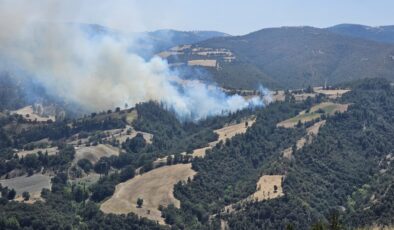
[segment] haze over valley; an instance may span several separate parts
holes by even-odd
[[[394,27],[388,10],[392,3],[380,4],[334,1],[330,3],[302,1],[303,8],[290,1],[247,1],[242,4],[231,1],[197,3],[177,1],[167,3],[128,1],[22,1],[0,0],[0,150],[0,229],[249,229],[296,229],[329,230],[356,229],[394,229]]]

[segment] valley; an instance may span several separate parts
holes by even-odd
[[[393,5],[390,1],[353,3],[337,1],[322,3],[262,1],[245,2],[187,1],[154,2],[138,1],[0,1],[0,152],[0,230],[227,230],[390,230],[394,228],[394,26],[372,26],[355,24],[361,22],[377,25],[391,22]],[[347,21],[352,24],[330,25],[339,21]]]

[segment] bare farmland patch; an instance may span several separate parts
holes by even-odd
[[[337,89],[329,90],[331,89],[326,90],[322,88],[324,87],[315,87],[314,90],[314,92],[321,94],[323,94],[327,96],[331,99],[335,99],[342,96],[344,94],[352,90],[348,89]]]
[[[242,207],[244,204],[255,201],[261,201],[273,199],[278,198],[284,195],[283,189],[282,186],[284,178],[284,176],[282,175],[263,175],[263,177],[262,175],[257,183],[256,188],[256,189],[255,193],[254,193],[248,197],[234,204],[231,204],[225,207],[224,208],[224,212],[234,212],[235,208],[234,207],[238,206]]]
[[[212,67],[216,67],[217,61],[214,59],[200,59],[198,60],[189,60],[188,63],[189,66],[197,66]]]
[[[238,134],[242,134],[246,132],[248,128],[252,126],[255,123],[256,119],[257,118],[252,118],[242,122],[241,122],[238,124],[234,124],[226,126],[220,129],[213,131],[219,135],[218,141],[224,140],[228,138],[231,138]]]
[[[246,133],[247,129],[252,126],[255,123],[256,119],[254,117],[242,122],[238,124],[236,124],[228,125],[220,129],[215,130],[213,131],[219,135],[219,136],[217,141],[210,142],[207,146],[202,148],[196,149],[193,152],[193,157],[204,157],[205,155],[206,150],[213,148],[217,143],[221,141],[225,141],[228,137],[230,139],[236,135]]]
[[[42,152],[42,154],[48,153],[48,155],[56,155],[58,151],[58,148],[56,147],[51,147],[49,148],[39,148],[31,150],[22,150],[17,152],[16,154],[17,154],[19,158],[24,157],[25,157],[30,154],[37,154],[38,152]]]
[[[271,98],[272,102],[281,101],[285,101],[285,92],[282,90],[278,90],[280,91],[277,91],[271,94]]]
[[[294,97],[296,101],[303,101],[307,99],[309,97],[313,98],[317,95],[314,93],[304,93],[300,94],[293,94]]]
[[[124,143],[128,138],[130,139],[135,137],[138,133],[142,134],[145,140],[148,144],[151,144],[152,143],[153,135],[149,133],[137,131],[131,126],[127,125],[124,129],[117,129],[109,130],[105,132],[108,136],[108,137],[104,139],[109,140],[114,139],[118,141],[119,141],[120,144]]]
[[[306,136],[299,139],[296,143],[296,149],[298,150],[304,147],[306,143],[307,144],[310,144],[312,141],[313,136],[317,135],[321,126],[322,126],[327,122],[324,120],[317,122],[313,125],[307,129],[307,134]],[[292,159],[291,158],[293,151],[292,147],[289,147],[282,152],[283,157],[288,159]]]
[[[0,184],[1,183],[3,187],[7,186],[10,188],[14,188],[17,193],[17,198],[21,196],[23,192],[27,191],[28,192],[30,193],[32,201],[33,200],[37,200],[41,199],[41,192],[43,188],[51,189],[51,177],[47,175],[39,174],[34,174],[34,175],[27,177],[29,176],[24,176],[16,177],[9,179],[0,180]]]
[[[161,212],[157,209],[160,205],[165,206],[172,204],[179,208],[180,206],[180,201],[176,199],[173,194],[174,185],[180,181],[185,181],[189,178],[191,178],[197,173],[191,169],[191,163],[187,164],[180,164],[168,166],[164,166],[153,170],[141,175],[138,175],[132,179],[117,185],[114,195],[100,206],[101,210],[106,213],[125,214],[132,212],[140,216],[148,218],[155,221],[159,221],[159,223],[164,224],[164,220],[161,216]],[[137,208],[137,198],[143,198],[143,204],[141,208]]]
[[[288,119],[277,124],[278,127],[291,128],[295,127],[298,123],[299,122],[304,123],[321,117],[322,114],[328,115],[332,115],[336,113],[337,112],[343,113],[343,112],[347,111],[349,104],[341,104],[329,102],[324,102],[310,108],[309,110],[305,110],[301,112],[295,117]]]
[[[282,175],[265,175],[261,177],[257,183],[256,192],[247,199],[260,201],[272,199],[280,197],[284,195],[282,187],[282,184],[284,176]]]
[[[78,161],[82,159],[86,159],[90,161],[93,164],[97,163],[100,158],[106,156],[104,157],[109,157],[113,155],[118,156],[120,151],[119,148],[104,144],[100,144],[96,146],[82,147],[78,147],[77,146],[74,160],[74,164],[78,162]]]
[[[22,115],[23,116],[25,120],[31,121],[46,122],[49,120],[55,121],[55,116],[41,116],[33,111],[33,106],[27,106],[25,107],[20,109],[12,112],[14,114]]]

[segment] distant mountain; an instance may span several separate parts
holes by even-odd
[[[164,51],[172,47],[184,44],[192,44],[216,37],[225,37],[230,35],[225,33],[214,31],[188,31],[166,30],[157,30],[150,32],[144,32],[135,34],[137,38],[138,47],[136,47],[138,53],[147,58],[148,58],[162,51]]]
[[[132,49],[137,52],[142,56],[148,58],[152,57],[156,53],[163,51],[175,46],[183,44],[192,44],[216,37],[225,37],[230,35],[221,32],[213,31],[180,31],[168,29],[169,30],[159,30],[148,32],[142,32],[129,34],[96,24],[81,24],[81,28],[88,34],[93,37],[98,36],[109,35],[115,37],[124,38],[129,38],[131,42],[133,40],[138,45],[133,45]]]
[[[165,50],[174,46],[182,44],[192,44],[216,37],[226,37],[230,35],[221,32],[213,31],[188,31],[166,30],[156,30],[156,31],[144,33],[155,43],[156,50],[161,51]]]
[[[342,24],[327,28],[328,31],[343,35],[359,38],[375,41],[379,42],[390,43],[394,43],[394,26],[384,26],[374,27],[362,25],[352,24]]]
[[[309,27],[282,27],[265,29],[242,36],[233,36],[214,38],[196,44],[186,49],[172,51],[167,58],[170,64],[177,65],[186,64],[194,66],[202,66],[211,71],[213,77],[218,83],[228,87],[242,87],[255,88],[260,84],[273,88],[294,88],[305,87],[309,85],[323,85],[325,81],[330,85],[346,81],[370,77],[383,77],[394,81],[394,45],[375,42],[334,33],[328,30]]]

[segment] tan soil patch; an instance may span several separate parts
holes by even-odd
[[[250,118],[250,119],[240,122],[242,123],[236,124],[228,125],[220,129],[215,130],[213,131],[219,135],[219,136],[217,141],[210,142],[207,147],[196,149],[192,152],[193,157],[204,157],[206,152],[206,150],[213,148],[217,143],[221,141],[225,141],[228,137],[230,139],[233,137],[238,134],[242,134],[246,133],[247,129],[252,126],[255,122],[257,118]],[[247,121],[248,125],[246,127],[246,123]]]
[[[128,125],[123,129],[115,129],[106,131],[105,133],[107,133],[108,137],[104,139],[109,140],[114,139],[118,141],[119,141],[120,144],[124,143],[128,138],[131,139],[135,137],[138,133],[141,133],[148,144],[152,144],[153,134],[148,133],[144,132],[136,131],[133,127]],[[129,134],[127,134],[128,132],[128,130],[130,130]]]
[[[189,60],[188,63],[189,66],[197,66],[212,67],[216,67],[217,61],[214,59],[201,59],[199,60]]]
[[[200,148],[193,150],[192,155],[194,157],[204,157],[206,152],[206,150],[211,149],[218,143],[221,141],[225,141],[227,138],[231,139],[233,137],[238,134],[242,134],[246,133],[247,129],[253,125],[256,121],[255,117],[242,121],[241,123],[237,124],[226,125],[226,126],[220,129],[218,129],[213,131],[219,135],[218,140],[208,143],[208,146]],[[154,161],[154,165],[165,164],[166,164],[167,160],[167,156],[162,158],[158,158],[158,159]],[[186,153],[185,152],[181,153],[181,154],[185,155]],[[246,121],[248,124],[248,126],[246,126]],[[174,154],[170,156],[174,157]]]
[[[272,102],[281,101],[285,101],[285,92],[282,90],[278,90],[280,91],[272,92],[271,97]]]
[[[176,46],[171,48],[170,50],[173,51],[183,51],[191,48],[191,45],[179,45],[181,46]]]
[[[231,138],[238,134],[242,134],[246,132],[248,128],[252,126],[255,123],[256,119],[257,118],[252,118],[245,121],[243,121],[238,124],[229,125],[224,127],[220,129],[213,131],[219,135],[218,141],[225,140],[228,138]],[[248,126],[245,125],[246,122],[248,122]]]
[[[394,230],[394,226],[374,226],[370,227],[358,228],[358,230]]]
[[[138,115],[136,110],[134,108],[132,111],[127,113],[126,117],[126,121],[128,124],[132,124],[132,122],[138,118]]]
[[[352,90],[348,89],[344,89],[330,90],[325,90],[321,87],[315,87],[314,90],[314,92],[321,94],[327,95],[330,99],[335,99],[342,96],[344,94]]]
[[[191,163],[188,164],[180,164],[161,167],[140,175],[138,175],[132,179],[117,185],[114,195],[108,200],[103,203],[100,208],[104,213],[125,214],[132,212],[142,217],[146,217],[152,220],[157,221],[161,224],[165,223],[158,208],[161,205],[165,207],[173,203],[175,207],[180,208],[180,201],[175,198],[173,194],[174,185],[180,181],[185,181],[189,178],[191,178],[197,173],[191,169]],[[137,208],[137,198],[141,198],[144,200],[141,208]]]
[[[73,163],[77,163],[78,161],[82,159],[86,159],[90,161],[93,164],[97,163],[100,158],[106,156],[104,157],[109,157],[113,155],[118,156],[119,154],[120,149],[106,144],[100,144],[96,146],[82,147],[76,147],[76,151],[75,156]]]
[[[22,115],[25,120],[31,121],[46,122],[49,120],[56,121],[55,116],[41,116],[33,112],[33,106],[27,106],[25,107],[20,109],[12,112],[12,114],[15,114]]]
[[[238,202],[237,203],[228,205],[229,206],[224,207],[224,212],[226,213],[230,213],[235,211],[235,207],[238,206],[242,207],[244,205],[243,204],[256,201],[261,201],[273,199],[278,198],[284,195],[282,185],[284,177],[283,175],[265,175],[261,177],[257,183],[256,188],[256,192],[245,199]],[[277,189],[275,191],[275,185]]]
[[[300,94],[293,94],[294,97],[296,101],[303,101],[307,99],[309,97],[313,98],[317,95],[314,93],[304,93]]]
[[[256,192],[254,194],[253,193],[249,199],[254,200],[260,201],[278,198],[284,195],[282,187],[283,175],[263,175],[259,180],[257,184]],[[275,185],[277,188],[277,190],[275,190]]]
[[[172,56],[182,55],[184,54],[183,52],[175,51],[164,51],[162,52],[158,53],[160,54],[156,54],[160,57],[164,59],[169,57]]]
[[[8,186],[9,188],[13,188],[17,192],[17,196],[16,198],[17,200],[21,200],[20,196],[21,198],[22,193],[26,191],[29,192],[31,201],[29,202],[34,202],[37,200],[41,200],[41,192],[43,188],[51,189],[51,177],[47,175],[39,174],[35,174],[29,177],[25,176],[23,176],[17,177],[9,179],[0,180],[1,185],[4,187]]]
[[[58,151],[58,148],[56,147],[52,147],[50,148],[38,148],[31,150],[22,150],[17,152],[16,154],[17,154],[19,158],[24,157],[26,157],[26,155],[33,154],[37,154],[40,150],[44,155],[47,151],[48,155],[56,155]]]
[[[343,112],[347,111],[349,104],[340,104],[329,102],[324,102],[310,108],[309,113],[305,110],[301,112],[295,117],[288,119],[277,124],[277,127],[292,128],[296,126],[298,122],[304,123],[319,118],[322,114],[316,112],[320,109],[322,109],[325,111],[324,115],[332,115],[336,113],[337,112],[343,113]]]
[[[317,122],[313,125],[311,127],[307,128],[307,134],[306,136],[299,139],[296,143],[296,149],[298,150],[304,147],[306,143],[307,144],[310,144],[312,141],[313,136],[315,136],[317,135],[319,131],[321,126],[322,126],[327,122],[324,120]],[[289,159],[291,159],[292,153],[292,147],[289,147],[282,152],[283,157]]]

